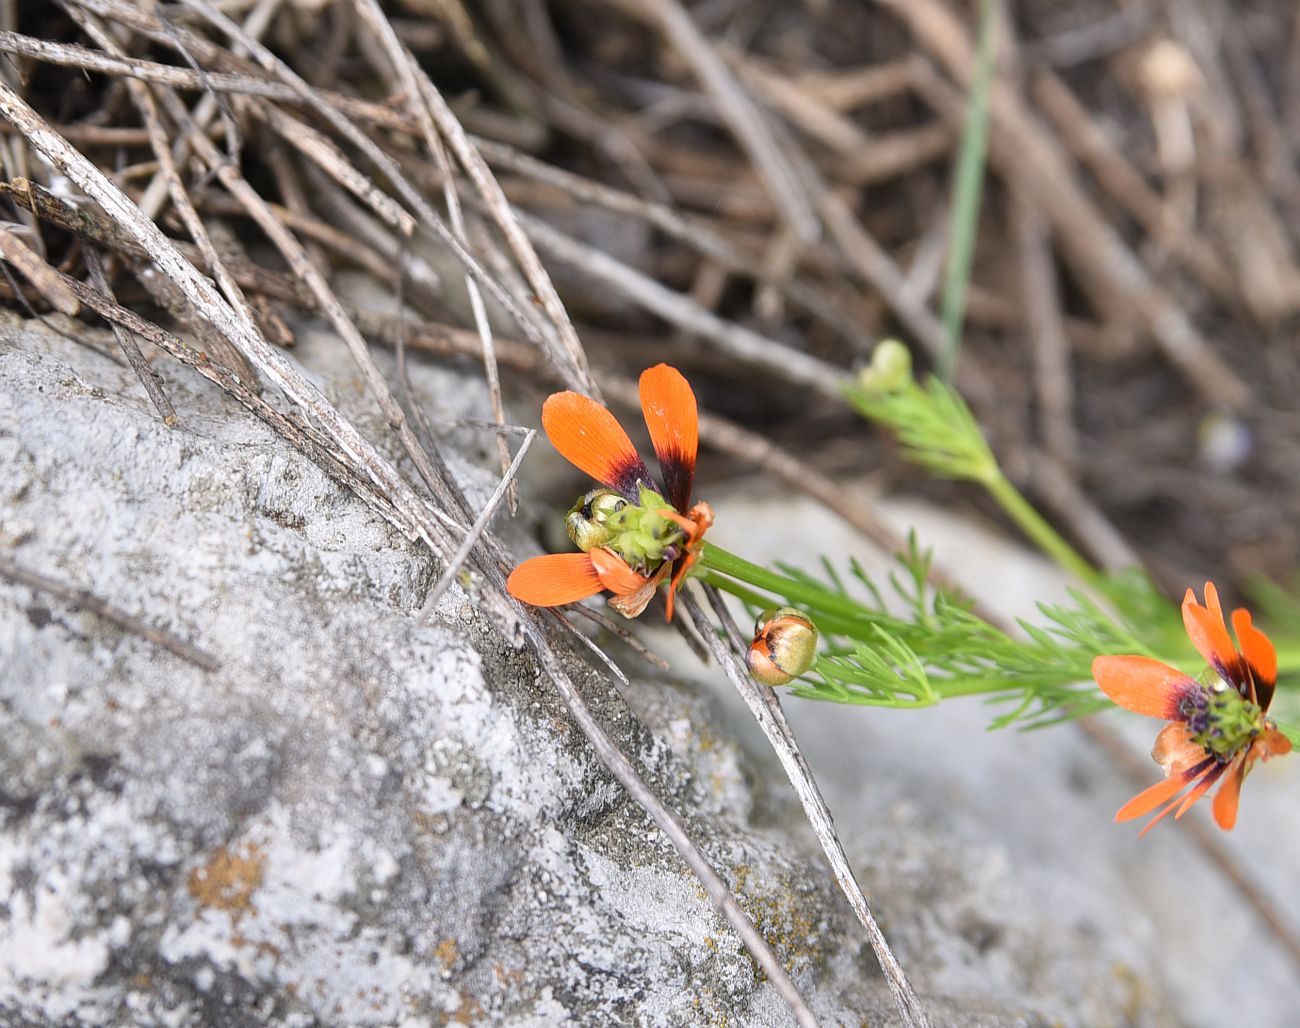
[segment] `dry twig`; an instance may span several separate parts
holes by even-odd
[[[82,608],[132,634],[140,637],[205,671],[212,672],[219,670],[220,664],[214,656],[171,633],[123,612],[87,590],[64,583],[21,567],[4,557],[0,557],[0,577],[35,590],[48,593],[73,606]]]
[[[115,322],[110,324],[115,337],[166,427],[173,428],[177,423],[177,415],[163,388],[161,376],[149,365],[132,335]],[[111,300],[113,295],[98,252],[93,246],[88,245],[83,248],[84,258],[93,283],[97,289]]]
[[[740,694],[775,751],[798,797],[810,824],[830,864],[833,875],[857,917],[867,931],[868,939],[886,977],[896,1005],[906,1024],[915,1028],[928,1028],[930,1020],[878,926],[852,870],[835,830],[833,819],[780,707],[779,699],[773,691],[754,682],[734,652],[723,643],[695,598],[694,589],[689,589],[682,596],[683,605],[712,654]],[[725,627],[731,617],[716,592],[706,589],[706,594]],[[731,635],[737,635],[734,624],[729,626]]]

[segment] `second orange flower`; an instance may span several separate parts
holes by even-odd
[[[1236,646],[1229,634],[1215,585],[1205,583],[1205,605],[1199,604],[1189,588],[1181,606],[1187,634],[1210,668],[1199,680],[1153,659],[1135,655],[1098,657],[1092,664],[1093,675],[1102,691],[1114,702],[1130,710],[1169,721],[1156,740],[1151,756],[1165,769],[1166,778],[1133,798],[1116,813],[1116,821],[1133,819],[1165,806],[1143,829],[1143,835],[1171,812],[1177,819],[1220,781],[1212,812],[1219,827],[1227,831],[1235,826],[1241,783],[1256,762],[1289,752],[1292,744],[1266,716],[1274,691],[1277,674],[1277,655],[1268,637],[1253,625],[1250,613],[1242,608],[1231,613]]]

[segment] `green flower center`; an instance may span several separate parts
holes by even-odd
[[[654,490],[641,485],[638,505],[628,504],[606,517],[605,526],[609,533],[604,545],[619,555],[631,566],[638,569],[646,569],[659,564],[665,560],[674,560],[681,554],[685,533],[681,526],[664,513],[676,513],[669,503]]]
[[[1237,754],[1266,728],[1266,719],[1259,705],[1245,698],[1233,687],[1220,682],[1202,687],[1195,698],[1184,703],[1189,731],[1193,741],[1219,760],[1225,762]]]

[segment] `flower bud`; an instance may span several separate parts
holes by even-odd
[[[565,519],[566,530],[572,542],[585,552],[607,543],[613,531],[607,521],[627,506],[627,501],[618,493],[609,489],[597,489],[584,494],[569,511]]]
[[[796,677],[805,673],[814,664],[819,633],[812,621],[802,612],[794,608],[784,608],[764,611],[756,622],[754,639],[748,651],[746,660],[752,677],[761,684],[773,687],[787,684]]]
[[[874,396],[881,396],[902,391],[912,382],[912,364],[910,352],[904,344],[896,340],[888,339],[877,344],[873,350],[870,364],[858,373],[857,384],[863,391]]]

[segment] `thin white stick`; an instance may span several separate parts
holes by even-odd
[[[470,141],[460,123],[432,81],[400,42],[377,0],[353,0],[358,12],[387,43],[390,51],[406,52],[406,59],[398,62],[404,78],[409,75],[420,84],[412,92],[414,97],[423,97],[427,110],[487,204],[493,218],[499,226],[533,290],[557,332],[561,348],[581,378],[589,395],[595,390],[581,342],[550,278],[488,165]]]
[[[450,585],[505,496],[536,436],[536,430],[529,430],[513,460],[491,496],[448,563],[442,576],[427,596],[422,609],[425,614],[431,611]]]
[[[689,297],[673,290],[610,256],[563,233],[537,218],[518,212],[521,221],[535,242],[544,250],[578,268],[589,277],[600,281],[676,326],[711,342],[721,351],[767,371],[779,381],[805,386],[828,398],[843,399],[838,384],[847,374],[841,369],[719,317]]]
[[[442,176],[444,196],[452,231],[463,243],[468,244],[464,218],[451,165],[431,112],[437,98],[426,76],[420,71],[413,55],[400,41],[388,20],[377,11],[373,19],[385,51],[397,71],[398,78],[408,98],[408,107],[420,125],[426,146]],[[464,280],[475,325],[482,345],[485,371],[494,418],[499,425],[504,425],[505,418],[492,330],[481,292],[471,276],[465,274]],[[503,435],[497,435],[495,444],[504,476],[510,463],[509,448]],[[512,515],[518,510],[518,492],[511,478],[507,477],[507,497]]]
[[[712,653],[738,691],[778,756],[830,864],[835,878],[868,935],[868,939],[885,975],[898,1010],[909,1028],[930,1028],[931,1023],[924,1007],[912,988],[872,914],[838,838],[830,812],[799,749],[774,692],[754,682],[736,656],[717,635],[695,598],[693,587],[683,593],[683,604]]]

